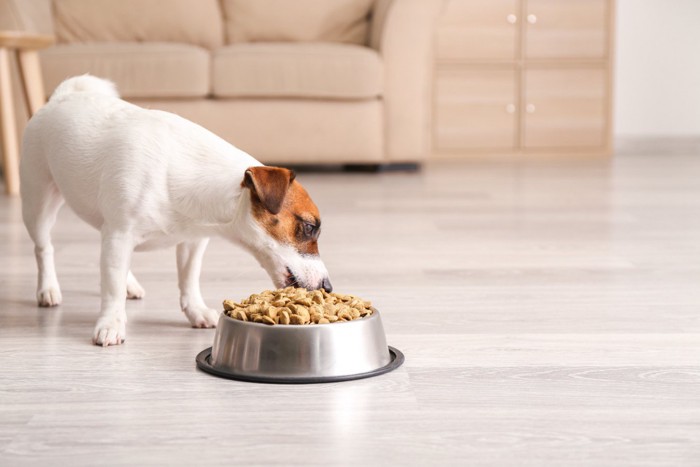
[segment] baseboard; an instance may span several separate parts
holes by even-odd
[[[615,137],[615,154],[620,155],[653,155],[657,154],[672,155],[682,155],[695,154],[700,155],[700,135],[682,136],[666,136],[662,135],[654,136],[621,136]]]

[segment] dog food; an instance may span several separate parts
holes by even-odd
[[[271,325],[279,324],[284,325],[324,324],[349,321],[371,315],[373,311],[371,302],[363,300],[355,296],[329,293],[324,290],[309,291],[304,288],[289,287],[273,291],[267,290],[259,294],[254,294],[238,303],[231,300],[224,300],[223,305],[225,314],[232,318],[244,321],[249,321]]]

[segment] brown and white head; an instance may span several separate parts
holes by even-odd
[[[292,170],[276,167],[256,166],[247,169],[241,185],[243,189],[239,207],[239,217],[236,221],[239,241],[254,255],[261,265],[268,273],[276,287],[297,286],[312,290],[323,288],[330,293],[332,289],[327,270],[319,255],[318,240],[321,229],[321,221],[318,209],[302,185],[295,179],[296,175]]]

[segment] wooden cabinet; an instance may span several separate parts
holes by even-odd
[[[437,154],[464,154],[490,152],[536,153],[557,151],[609,154],[611,146],[611,52],[614,0],[446,0],[436,35],[436,64],[434,98],[434,143]]]
[[[577,68],[567,69],[527,69],[524,75],[524,88],[523,147],[535,149],[540,148],[557,148],[574,147],[595,149],[604,147],[605,141],[605,129],[607,122],[606,107],[606,71],[600,68]]]
[[[436,86],[436,99],[440,111],[437,117],[437,137],[440,147],[448,149],[468,149],[490,148],[514,149],[517,145],[517,123],[516,112],[518,105],[516,87],[516,71],[512,68],[505,69],[463,69],[445,70],[438,76]]]
[[[528,59],[603,59],[607,57],[609,4],[608,0],[527,0],[524,13],[525,37],[525,54]]]
[[[484,59],[497,59],[514,60],[518,54],[518,43],[517,38],[519,14],[519,8],[518,0],[489,0],[487,1],[450,1],[446,3],[441,23],[436,35],[437,46],[442,59],[469,59],[473,60]]]

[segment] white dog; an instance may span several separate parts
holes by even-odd
[[[144,109],[121,100],[111,82],[87,75],[68,79],[58,86],[48,102],[30,121],[25,131],[20,171],[24,223],[34,243],[38,269],[38,306],[56,306],[62,299],[55,269],[50,232],[64,199],[80,218],[101,232],[101,311],[93,335],[93,343],[104,346],[122,343],[125,337],[125,298],[141,298],[145,292],[129,269],[132,252],[176,245],[181,307],[193,327],[215,327],[219,316],[217,311],[206,306],[200,292],[199,281],[202,258],[210,235],[218,234],[240,245],[253,254],[278,287],[297,285],[311,289],[332,290],[327,271],[318,254],[317,241],[321,229],[318,209],[290,170],[264,166],[252,157],[202,127],[171,113]]]

